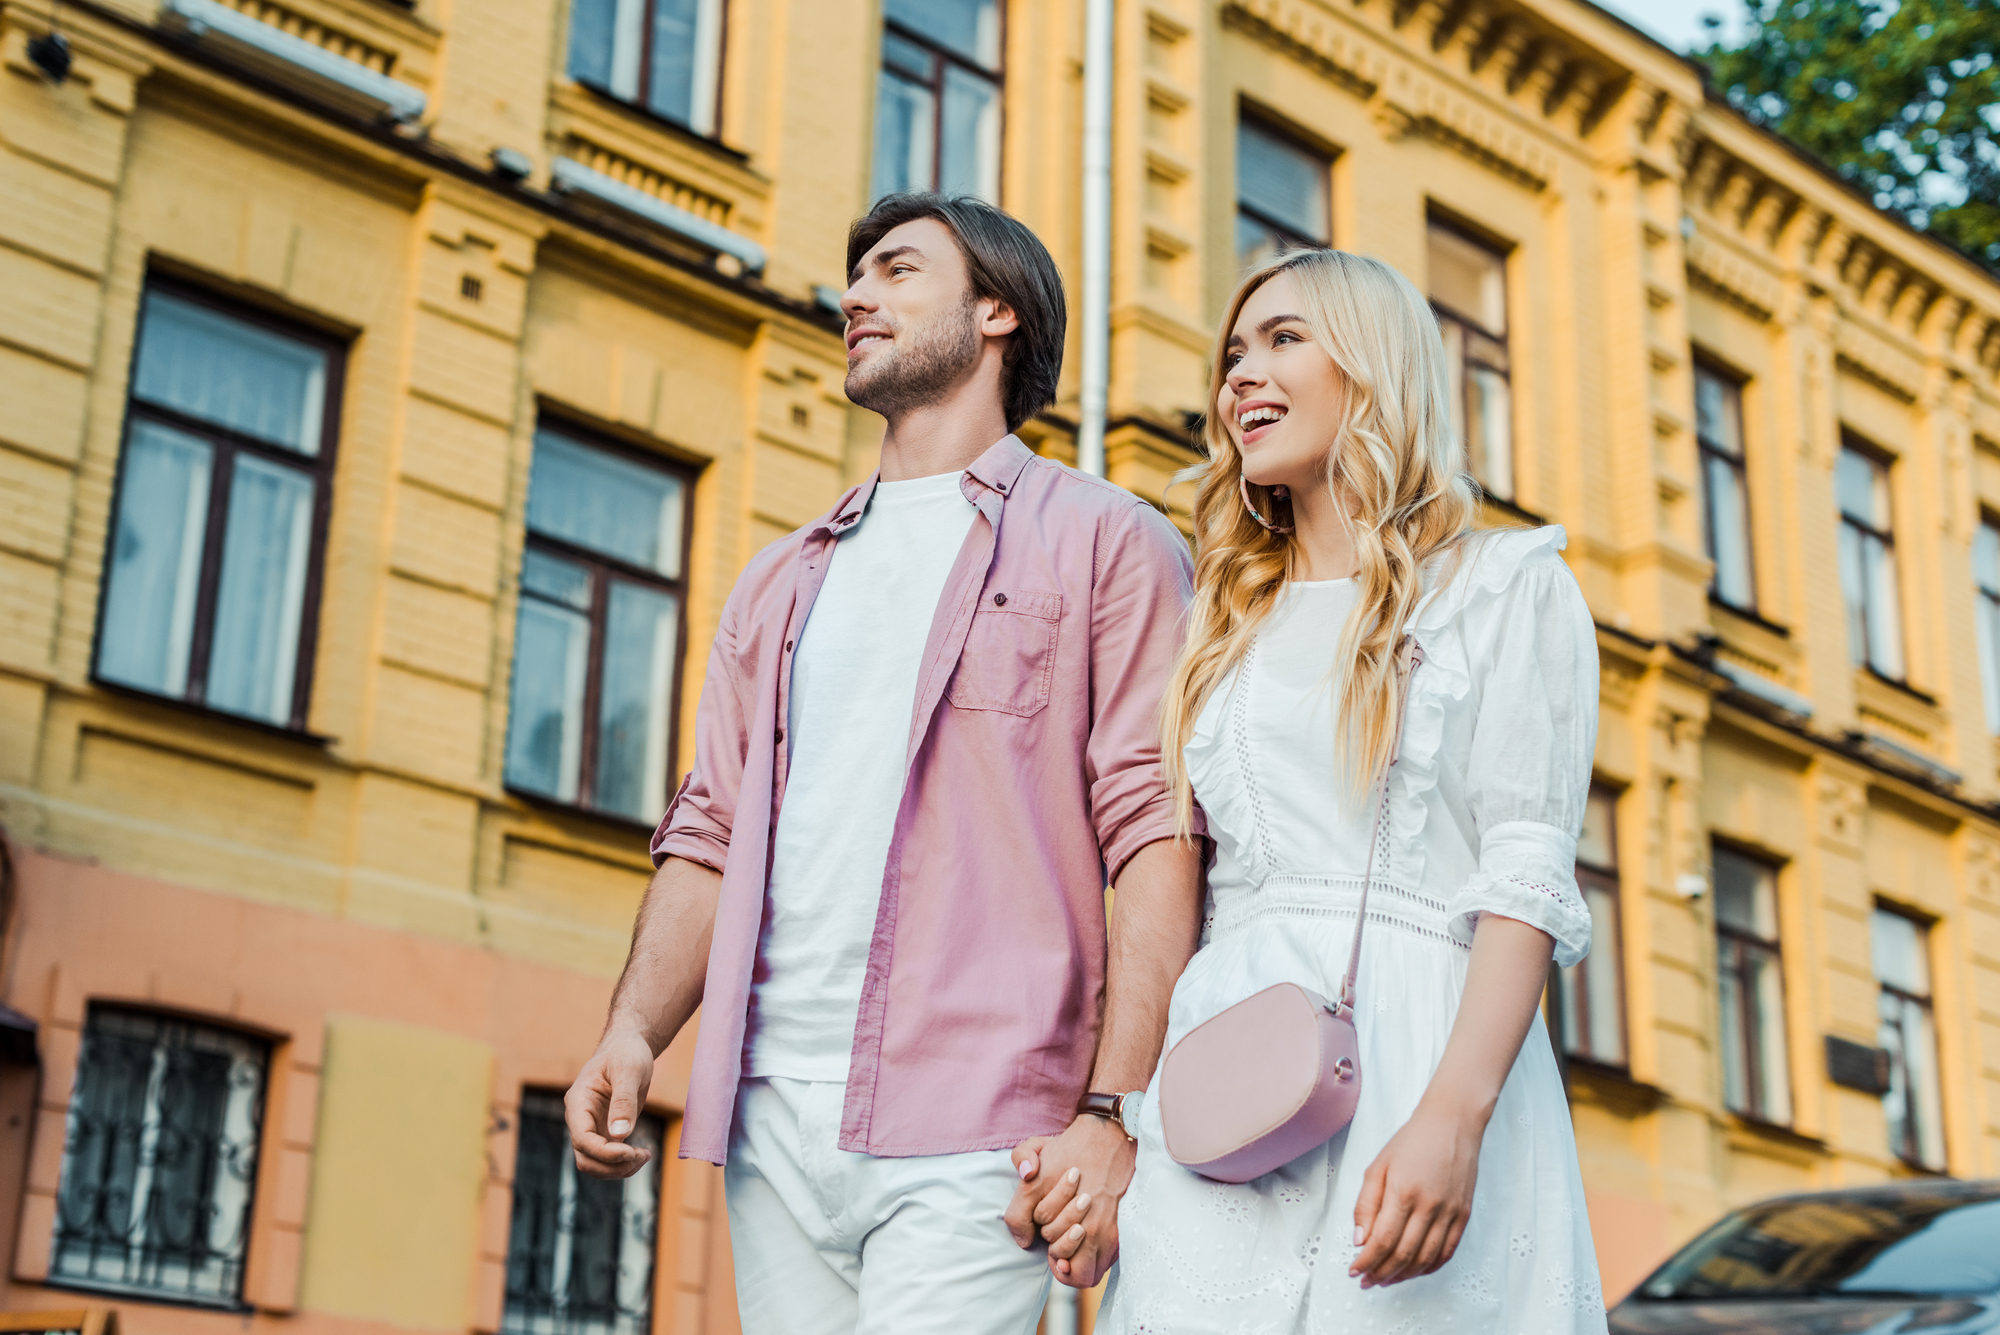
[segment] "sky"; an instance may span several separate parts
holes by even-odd
[[[1596,4],[1646,32],[1677,52],[1685,52],[1694,45],[1706,45],[1709,39],[1700,22],[1701,15],[1708,13],[1718,14],[1725,19],[1724,40],[1732,40],[1741,28],[1742,0],[1593,0]]]

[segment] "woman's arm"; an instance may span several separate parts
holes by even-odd
[[[1465,988],[1443,1057],[1415,1111],[1367,1169],[1355,1210],[1357,1255],[1350,1271],[1366,1288],[1429,1274],[1444,1265],[1455,1252],[1471,1210],[1483,1132],[1539,1006],[1555,943],[1547,933],[1516,920],[1487,913],[1476,926]]]

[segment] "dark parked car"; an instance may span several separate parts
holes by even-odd
[[[1610,1312],[1613,1335],[1977,1335],[2000,1335],[2000,1182],[1925,1180],[1775,1199],[1733,1212],[1681,1250]]]

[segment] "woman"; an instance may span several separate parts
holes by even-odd
[[[1163,706],[1165,754],[1186,824],[1192,794],[1217,845],[1200,948],[1173,992],[1167,1044],[1235,1002],[1283,980],[1337,996],[1370,842],[1372,780],[1395,746],[1396,649],[1405,631],[1422,647],[1382,820],[1356,995],[1362,1090],[1351,1126],[1318,1149],[1250,1183],[1224,1186],[1178,1166],[1166,1153],[1157,1106],[1141,1110],[1135,1181],[1120,1210],[1122,1270],[1100,1332],[1603,1332],[1605,1319],[1568,1110],[1538,1005],[1551,959],[1568,966],[1585,954],[1591,931],[1572,867],[1592,767],[1598,683],[1593,621],[1561,557],[1560,528],[1471,533],[1477,503],[1450,420],[1446,363],[1436,322],[1420,293],[1385,263],[1320,249],[1279,258],[1247,277],[1231,303],[1216,363],[1197,502],[1198,582],[1187,644]],[[1075,1246],[1058,1219],[1056,1259]]]

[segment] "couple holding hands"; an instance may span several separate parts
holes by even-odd
[[[1166,518],[1131,493],[1037,456],[1012,433],[1054,397],[1067,322],[1060,273],[1032,231],[969,198],[888,196],[850,230],[846,395],[887,419],[879,471],[821,517],[753,558],[724,607],[700,700],[695,763],[653,837],[654,874],[600,1045],[566,1098],[579,1170],[628,1176],[648,1155],[628,1142],[659,1053],[702,1007],[680,1153],[723,1165],[742,1324],[748,1333],[1032,1333],[1053,1281],[1087,1288],[1116,1267],[1099,1332],[1602,1332],[1606,1325],[1567,1105],[1537,1006],[1551,965],[1581,958],[1591,933],[1572,867],[1591,772],[1598,696],[1594,627],[1554,529],[1473,532],[1477,499],[1451,419],[1447,365],[1436,320],[1415,286],[1381,262],[1334,250],[1293,251],[1251,272],[1230,300],[1214,361],[1194,510],[1196,557]],[[1360,1078],[1340,1131],[1246,1182],[1205,1177],[1170,1154],[1155,1077],[1165,1052],[1196,1027],[1277,983],[1333,997],[1365,921],[1347,1014]]]

